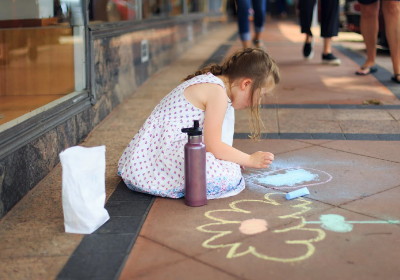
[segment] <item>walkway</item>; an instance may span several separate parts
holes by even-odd
[[[390,83],[390,73],[386,62],[381,64],[376,76],[357,77],[354,72],[363,55],[359,44],[347,40],[348,34],[342,34],[337,42],[336,53],[343,62],[340,67],[321,65],[320,58],[321,41],[316,41],[316,57],[309,62],[301,58],[302,38],[295,23],[287,21],[269,23],[263,36],[264,45],[281,67],[282,82],[264,102],[262,112],[266,130],[261,141],[253,142],[248,139],[249,128],[246,112],[238,112],[234,146],[250,153],[259,150],[266,150],[275,154],[275,162],[268,170],[245,170],[247,189],[235,197],[209,201],[207,206],[196,208],[186,207],[182,200],[157,198],[128,191],[115,174],[117,161],[124,148],[161,98],[189,73],[194,71],[207,61],[216,61],[240,46],[235,36],[236,28],[235,24],[227,24],[212,32],[175,62],[155,75],[131,97],[113,111],[89,136],[82,145],[87,146],[107,145],[106,191],[108,200],[106,206],[112,219],[92,235],[64,234],[61,201],[61,168],[60,164],[0,221],[0,279],[196,279],[363,279],[398,279],[400,252],[398,245],[400,241],[400,120],[400,87]],[[285,200],[285,193],[307,185],[311,195],[299,199]],[[378,102],[382,105],[362,105]]]

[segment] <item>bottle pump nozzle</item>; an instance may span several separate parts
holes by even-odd
[[[188,136],[195,136],[202,135],[202,130],[199,126],[199,120],[194,120],[193,123],[194,121],[193,127],[187,128],[182,128],[181,131],[188,134]]]

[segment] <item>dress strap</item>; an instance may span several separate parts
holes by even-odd
[[[202,83],[212,83],[220,85],[222,88],[226,90],[224,82],[221,79],[209,72],[208,73],[196,76],[186,82],[186,87],[197,84]]]

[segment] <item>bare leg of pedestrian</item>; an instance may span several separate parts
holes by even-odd
[[[361,19],[360,26],[362,35],[366,46],[367,56],[366,60],[359,70],[356,71],[356,74],[361,75],[367,75],[377,70],[374,68],[376,56],[376,49],[378,30],[379,26],[378,22],[379,6],[379,1],[373,3],[369,4],[360,4],[361,8]]]
[[[400,1],[382,1],[382,10],[384,17],[385,23],[386,35],[390,50],[391,58],[393,66],[393,71],[394,75],[392,79],[394,81],[400,83]]]

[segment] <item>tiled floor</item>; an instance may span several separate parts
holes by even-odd
[[[265,139],[255,143],[246,137],[249,132],[246,112],[237,112],[236,135],[234,146],[249,153],[261,150],[273,151],[276,159],[271,167],[265,170],[245,170],[246,190],[234,197],[209,201],[208,205],[196,208],[187,207],[182,200],[155,198],[141,230],[134,217],[137,209],[147,207],[134,194],[124,192],[123,183],[118,186],[119,178],[114,174],[117,160],[128,142],[160,99],[188,73],[195,70],[219,50],[231,51],[241,45],[231,39],[236,30],[236,24],[228,24],[211,33],[173,64],[154,76],[95,129],[82,145],[88,146],[107,145],[107,164],[106,187],[108,201],[106,207],[113,218],[93,235],[84,236],[64,233],[60,195],[61,169],[59,165],[0,222],[0,279],[179,279],[340,279],[347,280],[398,279],[400,252],[397,247],[400,241],[400,211],[398,200],[400,193],[400,134],[400,102],[393,88],[389,88],[373,76],[357,77],[353,74],[358,64],[341,52],[336,51],[343,63],[339,68],[320,64],[318,55],[310,63],[301,59],[302,36],[298,32],[298,26],[291,21],[270,22],[263,36],[264,44],[280,65],[283,81],[263,106],[262,113],[266,128]],[[305,186],[310,190],[310,196],[286,201],[285,193]],[[365,107],[361,104],[368,99],[378,99],[384,105]],[[349,48],[353,44],[339,37],[339,44]],[[321,42],[317,40],[316,48],[321,48]]]
[[[215,272],[224,272],[217,279],[395,279],[400,271],[393,260],[400,257],[398,250],[393,250],[392,245],[400,239],[399,208],[395,202],[400,186],[400,162],[399,141],[373,141],[292,140],[270,139],[254,143],[249,140],[236,139],[233,145],[249,153],[259,150],[269,150],[277,156],[274,164],[267,171],[249,170],[245,172],[247,189],[236,197],[213,201],[203,208],[188,208],[180,201],[161,199],[156,200],[119,279],[186,279],[181,275],[190,271],[191,279],[218,277],[205,270],[204,263]],[[287,45],[283,49],[279,40],[270,42],[266,31],[266,45],[281,66],[283,81],[267,103],[290,104],[298,105],[291,107],[265,107],[262,112],[267,134],[304,133],[337,133],[358,135],[389,134],[400,134],[398,118],[389,110],[398,111],[399,99],[373,77],[358,81],[353,74],[356,65],[352,60],[338,53],[344,64],[338,68],[324,66],[315,62],[306,64],[300,60],[295,48],[299,49],[299,44]],[[254,219],[265,222],[267,228],[258,234],[246,235],[240,229],[245,222]],[[307,198],[288,201],[284,198],[284,193],[301,187],[307,185],[311,193]],[[325,228],[320,220],[323,215],[344,220],[345,226],[352,225],[351,231],[341,232],[340,221],[333,221],[331,228]],[[236,133],[248,133],[247,117],[245,112],[237,112]],[[379,99],[384,105],[381,109],[360,106],[367,99]],[[292,182],[294,174],[313,176],[309,182]],[[275,176],[280,179],[280,185],[276,186],[261,182],[267,178],[271,179]],[[310,104],[321,104],[321,106],[307,106]],[[279,34],[275,33],[274,40],[279,38]],[[397,221],[391,225],[387,220]],[[348,225],[345,221],[355,222]]]

